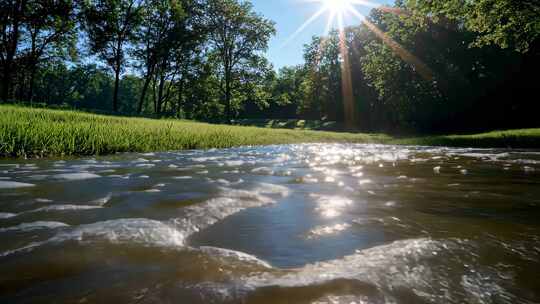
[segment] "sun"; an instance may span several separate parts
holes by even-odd
[[[282,46],[283,47],[293,40],[299,34],[315,21],[327,13],[328,17],[326,23],[326,27],[323,35],[327,35],[332,28],[336,28],[341,31],[343,31],[345,27],[345,16],[350,15],[360,18],[361,21],[365,17],[354,7],[361,6],[371,8],[378,8],[382,6],[370,0],[300,0],[301,2],[312,3],[318,3],[320,6],[319,10],[316,12],[309,18],[291,35],[286,39]]]
[[[349,0],[322,0],[322,3],[325,9],[326,10],[331,12],[332,13],[342,13],[348,10],[353,1]]]

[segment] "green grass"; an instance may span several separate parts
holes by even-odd
[[[60,110],[40,109],[9,105],[0,105],[0,157],[41,157],[48,156],[108,154],[118,152],[144,152],[191,149],[224,148],[237,146],[321,142],[378,143],[416,145],[459,146],[467,147],[540,148],[540,129],[501,131],[472,135],[457,135],[403,138],[394,138],[383,134],[341,133],[319,131],[293,130],[207,124],[197,122],[173,120],[162,120],[98,115],[74,111]]]
[[[432,136],[405,138],[391,140],[390,142],[394,144],[415,145],[438,146],[463,147],[492,148],[522,148],[527,149],[532,148],[536,149],[540,148],[540,128],[534,129],[523,129],[511,130],[495,131],[484,133],[468,135],[448,135]]]
[[[72,111],[29,108],[10,105],[0,105],[0,155],[6,157],[110,154],[116,152],[142,152],[193,149],[223,148],[246,145],[259,145],[316,142],[352,142],[356,143],[373,142],[381,142],[390,139],[383,135],[358,134],[274,129],[220,125],[214,125],[189,121],[169,120],[162,120],[108,116]]]

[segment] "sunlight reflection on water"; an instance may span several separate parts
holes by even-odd
[[[48,160],[0,160],[0,286],[0,303],[35,302],[45,293],[61,303],[121,301],[208,303],[272,303],[276,299],[298,299],[297,303],[386,303],[446,303],[524,303],[540,301],[536,270],[540,265],[540,231],[538,225],[540,210],[540,154],[526,151],[336,144],[306,144],[217,150],[130,154],[84,159]],[[33,280],[20,277],[18,273],[27,273]]]

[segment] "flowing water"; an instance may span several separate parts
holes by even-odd
[[[0,303],[186,303],[540,303],[540,152],[530,151],[462,149],[373,145],[311,144],[145,154],[120,154],[107,157],[55,160],[0,160]]]

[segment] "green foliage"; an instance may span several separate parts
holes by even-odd
[[[0,2],[0,85],[4,100],[12,99],[53,106],[136,115],[219,122],[241,119],[279,122],[271,126],[297,126],[290,121],[318,121],[353,130],[400,133],[414,132],[437,133],[481,131],[491,129],[537,127],[540,105],[533,97],[537,90],[537,74],[540,67],[539,36],[539,5],[531,0],[452,0],[448,1],[400,0],[392,7],[375,8],[363,23],[313,39],[304,47],[304,64],[275,71],[263,55],[275,30],[273,22],[255,12],[249,0],[32,0],[7,0]],[[350,125],[351,117],[356,118],[356,125]],[[98,60],[101,64],[87,64]]]
[[[312,42],[305,46],[304,55],[306,62],[306,67],[310,80],[304,84],[304,89],[312,90],[309,93],[309,104],[304,104],[302,107],[308,114],[310,106],[316,104],[317,108],[311,110],[310,116],[317,119],[325,119],[343,121],[343,104],[341,88],[342,81],[341,74],[341,62],[342,58],[340,52],[339,39],[339,33],[336,31],[331,31],[327,37],[313,37]]]
[[[122,152],[141,152],[194,149],[223,148],[246,145],[257,145],[322,142],[378,143],[457,146],[533,148],[540,148],[540,129],[503,131],[472,135],[462,135],[397,139],[378,134],[357,134],[324,132],[216,125],[177,120],[160,120],[96,115],[79,112],[29,108],[1,105],[0,110],[0,156],[27,157],[61,156],[68,155],[95,155]],[[301,121],[292,121],[298,125]]]
[[[2,99],[5,101],[14,97],[15,93],[21,97],[29,100],[33,99],[34,80],[40,62],[44,60],[63,59],[76,57],[75,45],[76,33],[75,3],[71,0],[35,0],[31,1],[19,0],[0,1],[0,73],[2,81],[0,85],[2,89]]]
[[[516,130],[495,131],[484,133],[468,135],[454,135],[432,136],[411,138],[397,139],[389,141],[394,144],[414,145],[437,146],[467,147],[488,148],[540,148],[540,129],[520,129]]]
[[[529,51],[530,45],[536,41],[540,36],[540,2],[533,0],[478,0],[474,1],[462,0],[432,1],[430,0],[409,0],[405,1],[408,8],[423,16],[432,16],[433,21],[437,22],[440,17],[445,17],[463,24],[469,30],[479,34],[471,45],[479,47],[494,44],[504,48],[512,48],[521,52],[525,52]]]
[[[239,96],[235,96],[242,90],[252,92],[258,88],[253,88],[254,81],[261,79],[268,64],[259,53],[267,49],[270,37],[276,33],[274,22],[266,19],[253,11],[253,5],[249,2],[239,2],[235,0],[208,0],[208,22],[210,29],[209,41],[214,49],[214,59],[218,66],[217,72],[224,103],[227,121],[231,121],[234,104],[233,98],[238,105]]]
[[[115,80],[113,96],[113,111],[118,112],[118,91],[120,78],[120,74],[124,71],[126,58],[126,46],[135,41],[137,31],[142,21],[142,0],[84,0],[82,6],[83,26],[89,37],[89,48],[92,53],[98,55],[102,60],[106,62],[115,74]]]

